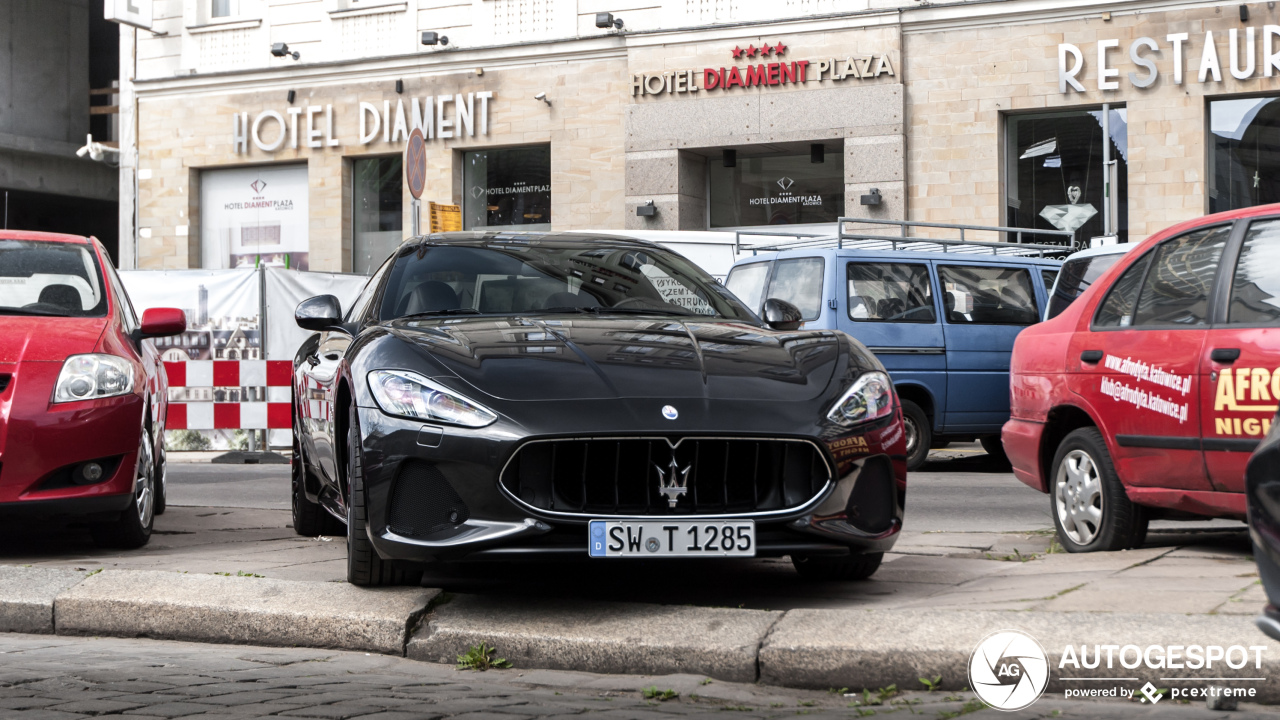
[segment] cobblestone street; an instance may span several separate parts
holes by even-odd
[[[722,682],[689,675],[653,677],[513,669],[473,673],[447,666],[363,653],[198,644],[128,639],[80,638],[11,634],[0,636],[0,717],[22,720],[68,720],[98,716],[117,716],[134,720],[153,718],[248,718],[281,717],[378,720],[434,720],[445,717],[472,720],[514,720],[576,716],[642,720],[681,717],[781,718],[785,717],[840,718],[872,716],[1030,718],[1053,717],[1106,718],[1151,717],[1194,718],[1224,717],[1223,713],[1168,702],[1155,707],[1129,702],[1069,702],[1048,694],[1025,711],[1010,714],[982,708],[969,693],[919,692],[809,692]],[[1244,705],[1230,718],[1279,718],[1280,712]],[[643,697],[646,687],[658,698],[674,692],[667,700]]]

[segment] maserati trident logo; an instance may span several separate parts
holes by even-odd
[[[688,487],[688,476],[691,470],[691,465],[680,469],[673,453],[672,459],[668,468],[669,474],[659,466],[654,465],[659,477],[659,492],[667,498],[670,508],[675,508],[679,499],[687,493]]]

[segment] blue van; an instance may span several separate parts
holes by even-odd
[[[903,404],[908,444],[908,469],[923,465],[930,449],[954,441],[979,439],[987,452],[1003,458],[999,432],[1009,417],[1009,362],[1014,339],[1022,328],[1040,321],[1061,262],[1029,256],[907,250],[875,250],[823,247],[804,247],[746,256],[734,263],[725,285],[758,313],[767,298],[778,298],[794,304],[803,314],[805,328],[837,329],[852,335],[873,351],[890,372]]]

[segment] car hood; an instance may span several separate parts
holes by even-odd
[[[0,315],[0,363],[10,363],[40,361],[61,361],[73,354],[93,352],[107,321],[105,317],[93,318]]]
[[[399,320],[386,326],[392,334],[424,351],[447,370],[486,396],[512,401],[653,397],[804,401],[818,396],[828,387],[845,345],[833,331],[778,332],[741,323],[662,320],[643,318],[579,318],[563,319],[518,317],[498,318]]]

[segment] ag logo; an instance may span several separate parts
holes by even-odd
[[[1004,630],[987,635],[975,649],[969,662],[969,682],[979,699],[998,710],[1013,711],[1026,708],[1040,698],[1047,686],[1049,675],[1049,664],[1043,647],[1027,634],[1014,630]]]

